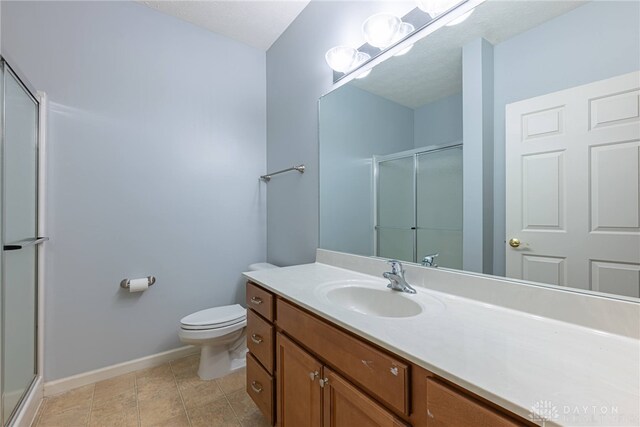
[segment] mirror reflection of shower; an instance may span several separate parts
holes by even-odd
[[[441,147],[426,147],[383,156],[374,156],[374,228],[374,251],[376,256],[414,262],[421,262],[425,256],[432,256],[438,254],[437,262],[439,266],[458,269],[462,268],[463,182],[462,143]]]

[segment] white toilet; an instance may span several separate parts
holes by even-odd
[[[246,365],[246,309],[237,304],[202,310],[182,318],[180,322],[179,337],[183,343],[202,346],[198,374],[203,381],[221,377]],[[267,263],[256,263],[249,266],[250,271],[269,269],[278,267]]]

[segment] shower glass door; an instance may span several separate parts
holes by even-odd
[[[462,232],[463,216],[462,147],[450,148],[417,154],[417,183],[416,187],[417,201],[417,248],[418,262],[428,255],[439,254],[435,261],[440,266],[457,269],[462,269]]]
[[[415,207],[414,202],[415,182],[414,161],[413,156],[379,162],[378,166],[377,197],[376,252],[377,256],[408,261],[413,261],[415,257]]]
[[[462,145],[458,144],[447,147],[426,148],[374,158],[376,195],[375,208],[376,221],[375,230],[376,243],[375,252],[376,256],[413,262],[419,262],[427,255],[439,254],[436,263],[444,267],[462,269],[462,225],[463,221],[462,166]]]
[[[2,347],[2,413],[3,425],[7,423],[36,376],[37,306],[37,195],[38,167],[38,104],[6,64],[2,61],[4,106],[2,126],[2,224]]]

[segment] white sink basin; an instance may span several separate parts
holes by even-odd
[[[357,281],[329,282],[317,290],[318,294],[329,303],[357,313],[373,316],[395,318],[413,317],[422,313],[423,309],[422,305],[416,301],[416,295],[406,294],[386,288],[386,285],[379,282]]]

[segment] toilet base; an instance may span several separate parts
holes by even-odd
[[[241,356],[232,359],[226,345],[202,345],[198,375],[201,380],[210,380],[220,378],[246,366],[246,350]]]

